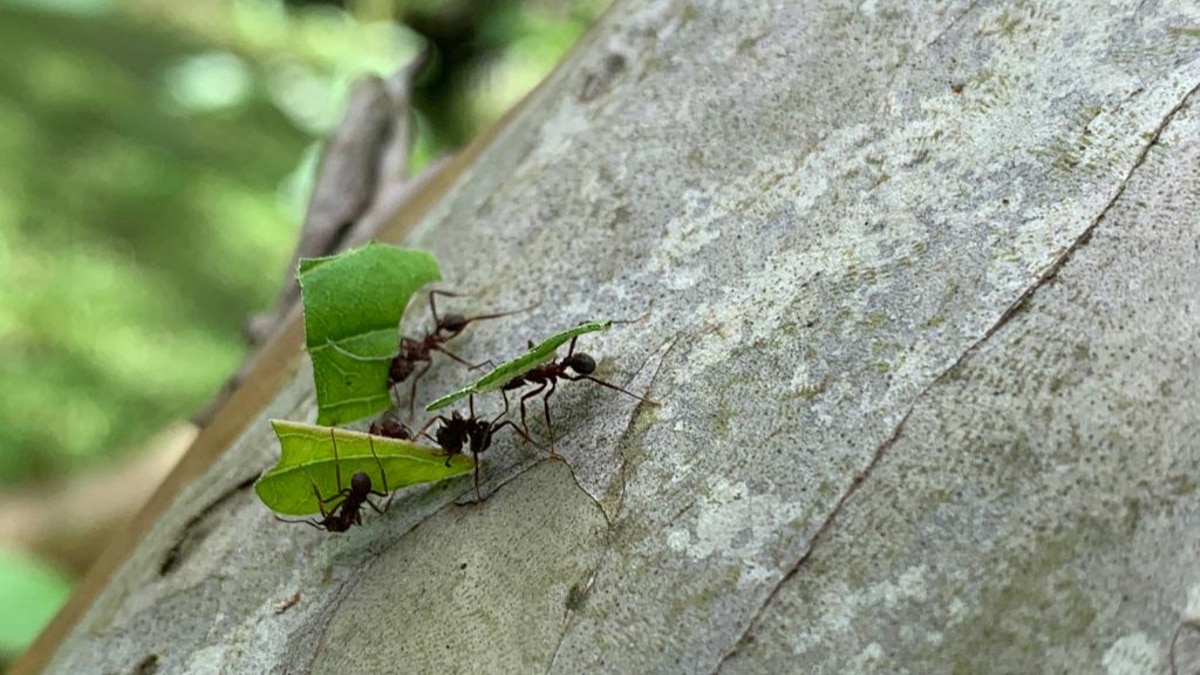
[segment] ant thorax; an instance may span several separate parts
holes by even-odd
[[[405,354],[403,350],[401,354],[394,358],[391,363],[389,370],[389,382],[394,384],[402,381],[411,376],[416,367],[415,361]]]

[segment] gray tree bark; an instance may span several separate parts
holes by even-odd
[[[537,312],[474,326],[455,351],[469,359],[507,358],[554,331],[588,319],[649,317],[579,342],[601,362],[598,375],[664,402],[658,409],[589,383],[564,383],[552,401],[561,462],[503,435],[484,457],[485,502],[475,505],[469,478],[399,496],[390,512],[340,537],[276,522],[245,485],[278,456],[267,417],[310,420],[316,415],[307,364],[252,426],[166,511],[57,651],[50,672],[124,672],[153,660],[162,672],[689,672],[1056,672],[1198,672],[1200,588],[1200,160],[1200,6],[1193,2],[724,3],[620,0],[404,243],[435,251],[453,288],[474,293],[460,308],[502,310],[541,300]],[[449,391],[471,376],[447,360],[421,384],[428,397]]]

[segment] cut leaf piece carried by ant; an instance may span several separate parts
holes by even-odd
[[[378,466],[382,484],[382,491],[374,489],[370,476],[364,471],[356,471],[351,477],[349,487],[343,487],[336,437],[331,426],[330,433],[338,491],[327,497],[322,495],[315,481],[311,483],[312,492],[316,497],[322,518],[294,520],[275,517],[282,522],[307,524],[317,529],[335,533],[346,532],[352,525],[362,525],[362,508],[364,504],[380,514],[386,513],[392,500],[384,467],[375,451],[372,437],[368,436],[371,452]],[[372,495],[389,499],[380,507],[368,498]],[[332,503],[331,508],[325,508]]]
[[[358,523],[341,512],[350,507],[340,507],[338,496],[346,497],[355,487],[353,477],[348,488],[342,478],[362,473],[371,483],[369,493],[376,494],[376,486],[384,486],[387,492],[416,484],[432,482],[465,474],[473,468],[473,461],[467,456],[452,457],[448,462],[444,449],[419,444],[410,440],[282,420],[271,420],[272,425],[281,443],[281,457],[278,463],[262,475],[255,484],[256,493],[266,506],[276,513],[287,516],[303,516],[320,511],[322,516],[313,522],[336,527]]]
[[[510,420],[498,421],[508,413],[507,408],[496,417],[490,420],[476,416],[474,409],[474,396],[469,395],[469,417],[464,418],[456,409],[449,418],[441,415],[431,418],[419,432],[435,442],[448,453],[447,463],[456,455],[462,454],[465,446],[471,452],[475,463],[474,475],[476,496],[477,501],[482,502],[479,480],[479,456],[489,448],[495,432],[509,425],[528,442],[539,447],[523,430]],[[436,431],[434,437],[429,437],[424,431],[435,421],[440,421],[441,425]]]
[[[388,387],[394,392],[395,386],[411,377],[409,420],[414,416],[418,380],[432,367],[432,352],[437,351],[472,369],[487,365],[486,361],[480,364],[472,364],[446,349],[443,344],[458,336],[473,322],[504,317],[534,309],[537,304],[518,310],[467,317],[459,313],[449,313],[439,317],[436,305],[436,296],[459,297],[456,293],[436,289],[429,292],[430,309],[434,324],[432,329],[421,338],[400,337],[398,354],[391,360],[388,378]],[[418,363],[426,364],[418,371]]]
[[[615,322],[611,320],[587,322],[559,333],[537,345],[530,344],[529,351],[517,358],[500,365],[474,383],[440,398],[426,407],[430,411],[437,410],[465,396],[498,390],[504,395],[507,412],[508,404],[506,392],[533,384],[535,388],[520,398],[521,428],[528,439],[525,402],[531,397],[542,395],[545,419],[550,436],[550,452],[552,458],[561,459],[555,448],[555,438],[548,401],[556,389],[558,380],[588,380],[632,397],[648,405],[657,406],[658,402],[636,394],[592,375],[596,367],[595,360],[588,354],[575,351],[576,341],[581,335],[606,330]],[[569,342],[568,355],[561,360],[555,359],[557,347]]]

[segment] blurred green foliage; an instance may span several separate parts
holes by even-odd
[[[318,143],[339,117],[344,95],[354,77],[366,72],[389,73],[428,44],[432,58],[414,93],[420,132],[415,163],[461,144],[491,124],[543,77],[606,5],[608,0],[364,0],[342,3],[265,0],[0,0],[0,259],[0,487],[79,471],[140,443],[170,422],[199,411],[245,356],[241,327],[248,315],[273,301],[295,242]],[[0,651],[12,652],[34,635],[65,595],[65,580],[24,560],[0,556]],[[29,600],[8,601],[12,589],[28,590]]]
[[[193,114],[180,106],[167,87],[167,70],[205,47],[182,36],[148,30],[112,16],[79,17],[0,8],[0,39],[6,58],[0,61],[0,154],[9,159],[0,166],[0,380],[0,478],[9,483],[37,474],[58,474],[80,461],[135,443],[172,419],[194,412],[242,358],[239,327],[247,312],[267,302],[287,260],[293,225],[273,201],[280,177],[287,174],[308,140],[263,96],[250,97],[236,110]]]
[[[463,142],[489,125],[548,72],[606,3],[596,0],[559,3],[448,0],[361,2],[344,9],[327,6],[289,7],[265,0],[176,3],[167,0],[0,2],[0,154],[0,249],[0,484],[64,473],[145,439],[164,424],[199,410],[244,356],[240,328],[247,315],[272,301],[294,242],[317,140],[336,122],[348,83],[363,71],[388,72],[415,54],[424,40],[419,33],[391,21],[355,21],[350,11],[369,19],[400,19],[427,33],[435,52],[416,95],[421,117],[420,160]]]
[[[4,608],[0,613],[0,662],[12,658],[36,637],[42,625],[50,619],[70,593],[71,584],[66,575],[24,554],[0,548],[0,608]]]

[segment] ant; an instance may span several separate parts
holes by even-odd
[[[432,351],[439,351],[471,369],[477,368],[485,364],[472,364],[444,348],[443,344],[457,336],[472,322],[503,317],[532,309],[535,305],[524,309],[507,312],[466,317],[459,313],[452,313],[439,317],[436,307],[435,296],[459,297],[454,293],[438,290],[431,290],[429,296],[430,308],[435,327],[422,338],[418,339],[401,336],[399,344],[399,353],[391,360],[387,384],[390,389],[412,376],[412,383],[410,395],[410,421],[414,415],[417,382],[432,367]],[[424,362],[425,366],[413,376],[419,362]]]
[[[478,456],[489,448],[494,433],[505,426],[510,426],[528,442],[538,445],[523,430],[510,420],[497,421],[507,413],[507,405],[505,411],[490,421],[476,416],[474,411],[473,393],[469,399],[469,418],[464,418],[456,409],[449,418],[439,415],[430,419],[418,434],[423,434],[435,442],[449,454],[445,465],[449,466],[450,458],[457,454],[462,454],[464,445],[469,448],[475,460],[474,476],[477,501],[481,501],[479,482],[479,465]],[[435,439],[424,432],[435,421],[441,421],[441,426],[437,429]]]
[[[523,395],[520,400],[521,419],[526,438],[528,438],[528,428],[526,420],[525,400],[541,394],[543,400],[545,422],[550,434],[550,454],[552,459],[564,459],[555,451],[555,435],[551,420],[549,398],[555,391],[559,379],[574,381],[589,380],[608,388],[625,394],[651,406],[659,406],[658,402],[635,394],[618,386],[593,376],[596,366],[594,358],[583,352],[575,353],[577,336],[571,339],[566,357],[561,360],[555,360],[539,365],[524,373],[513,378],[501,386],[501,392],[504,397],[506,412],[508,407],[507,391],[518,389],[528,384],[537,384],[536,388]],[[533,342],[529,341],[530,350],[534,347]]]
[[[371,423],[369,427],[368,434],[374,436],[381,436],[394,439],[403,440],[413,440],[421,434],[413,434],[410,428],[399,419],[394,410],[388,410],[376,420]]]
[[[330,435],[333,446],[334,462],[337,479],[338,491],[329,497],[322,497],[315,481],[312,485],[313,492],[317,499],[321,515],[320,519],[291,520],[275,517],[282,522],[307,524],[317,529],[338,533],[347,531],[352,525],[362,525],[362,506],[366,504],[379,514],[385,513],[391,504],[391,497],[381,508],[369,499],[370,494],[380,497],[388,497],[388,488],[386,474],[382,464],[374,450],[372,437],[368,436],[371,452],[379,468],[384,491],[373,490],[371,480],[367,473],[359,471],[352,475],[349,488],[343,488],[334,429],[330,427]],[[326,510],[326,505],[341,497],[341,501]]]

